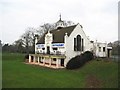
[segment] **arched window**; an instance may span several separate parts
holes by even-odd
[[[81,51],[81,36],[79,35],[77,35],[77,51]]]
[[[74,51],[77,51],[77,41],[75,37],[74,40]]]
[[[84,39],[82,37],[82,51],[84,51]]]

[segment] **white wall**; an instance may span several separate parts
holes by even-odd
[[[53,52],[52,45],[53,37],[52,32],[51,34],[48,30],[48,32],[45,36],[45,53],[47,53],[47,46],[51,47],[50,48],[50,51]]]
[[[78,35],[82,36],[80,37],[84,39],[84,51],[90,51],[91,46],[90,45],[90,41],[86,35],[85,34],[80,25],[78,24],[73,31],[70,36],[65,39],[66,43],[65,41],[66,49],[66,54],[65,67],[67,63],[71,58],[81,54],[83,52],[78,51],[74,51],[74,37],[75,39],[77,35]]]
[[[99,57],[106,57],[107,55],[107,43],[99,43],[97,41],[95,47],[96,45],[96,56]],[[103,52],[103,47],[105,47],[105,52]],[[99,51],[99,47],[101,47],[101,51]]]

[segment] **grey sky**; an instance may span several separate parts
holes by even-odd
[[[57,21],[58,21],[60,12],[62,15],[62,19],[64,20],[68,20],[72,21],[76,23],[81,23],[79,24],[83,25],[83,30],[85,31],[86,35],[90,37],[91,40],[96,40],[103,42],[108,41],[106,42],[114,41],[118,39],[118,1],[120,0],[1,0],[0,3],[0,33],[0,41],[1,39],[3,43],[12,43],[16,40],[20,38],[20,36],[24,33],[26,28],[28,27],[32,27],[36,28],[45,23],[53,23]]]

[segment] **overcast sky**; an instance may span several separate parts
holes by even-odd
[[[36,28],[45,23],[53,23],[58,21],[59,20],[59,16],[60,12],[62,16],[62,20],[72,21],[76,23],[80,23],[83,27],[84,32],[85,30],[86,35],[90,37],[91,40],[96,40],[96,39],[101,42],[106,42],[104,41],[111,42],[112,42],[118,39],[118,1],[120,0],[0,0],[0,41],[1,39],[3,43],[8,43],[12,44],[15,40],[19,39],[22,34],[24,33],[26,28],[28,27],[32,27]]]

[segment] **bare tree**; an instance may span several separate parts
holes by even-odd
[[[18,53],[19,52],[21,53],[24,52],[24,44],[22,39],[18,39],[17,42],[16,40],[13,46],[16,47]]]
[[[28,27],[26,31],[21,37],[22,40],[24,45],[26,48],[26,50],[27,54],[28,54],[30,50],[29,51],[30,47],[34,47],[34,35],[35,29],[30,27]]]
[[[76,24],[74,22],[70,21],[63,21],[65,26],[66,27]]]
[[[55,28],[57,27],[56,23],[51,23],[53,24],[47,23],[43,25],[40,25],[36,30],[36,32],[39,36],[40,37],[49,30],[57,29]],[[75,24],[71,21],[63,21],[65,26],[65,27],[70,26]]]
[[[41,25],[36,29],[36,32],[39,36],[40,37],[49,30],[52,30],[56,28],[55,24],[45,23],[47,24]]]

